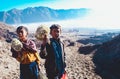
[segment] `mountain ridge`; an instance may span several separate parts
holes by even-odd
[[[52,9],[48,7],[44,7],[40,6],[41,7],[30,7],[23,9],[20,10],[15,8],[8,11],[1,11],[0,14],[0,21],[8,24],[23,23],[39,22],[54,21],[61,20],[72,19],[77,18],[81,18],[85,16],[90,11],[91,10],[86,8],[74,9]]]

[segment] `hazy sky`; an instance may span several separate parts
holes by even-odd
[[[79,20],[71,21],[71,23],[75,22],[76,26],[87,27],[89,28],[93,27],[103,29],[105,28],[110,29],[120,29],[120,7],[119,0],[1,0],[0,3],[0,11],[6,10],[5,11],[9,10],[13,8],[22,9],[27,7],[44,6],[49,7],[55,9],[61,9],[78,8],[87,8],[91,9],[91,11],[89,15],[84,18],[85,19]]]
[[[84,7],[90,8],[94,5],[93,2],[90,2],[94,0],[16,0],[18,1],[14,0],[1,0],[0,4],[1,8],[0,6],[0,11],[2,11],[9,10],[13,8],[22,9],[28,7],[41,6],[45,6],[56,9],[64,9],[75,8],[79,8],[83,7],[86,8]]]

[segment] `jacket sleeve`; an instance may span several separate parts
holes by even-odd
[[[18,56],[18,52],[16,51],[11,47],[12,57],[17,58]]]
[[[17,61],[21,62],[21,58],[20,54],[21,50],[20,52],[15,51],[12,47],[11,50],[13,59],[14,57]]]
[[[64,69],[66,66],[66,55],[64,47],[65,49],[65,47],[63,43],[62,42],[63,46],[63,49],[64,59],[63,63],[64,61]]]
[[[45,45],[41,45],[40,53],[39,53],[41,58],[46,59],[47,56],[46,45],[44,46]]]

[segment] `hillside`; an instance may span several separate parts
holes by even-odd
[[[120,79],[120,35],[119,35],[110,41],[102,44],[97,50],[96,52],[95,50],[95,53],[93,57],[93,61],[96,66],[96,70],[95,68],[96,73],[100,75],[103,79]]]
[[[0,22],[0,40],[4,40],[8,42],[10,42],[12,38],[16,37],[15,31],[15,27],[14,29],[13,27],[6,24]]]
[[[1,70],[0,75],[0,79],[19,79],[19,64],[16,60],[11,57],[10,47],[10,43],[8,43],[4,41],[0,40],[0,72]]]
[[[67,67],[66,69],[68,76],[69,79],[120,79],[120,35],[117,36],[108,41],[104,42],[103,44],[97,45],[85,45],[79,42],[75,41],[75,38],[69,35],[71,34],[70,32],[68,36],[67,34],[66,36],[65,32],[62,38],[65,45],[66,59]],[[0,75],[0,79],[19,79],[19,64],[14,58],[13,59],[11,55],[10,48],[11,44],[5,41],[9,38],[8,36],[10,36],[10,38],[12,38],[17,35],[14,33],[15,29],[10,26],[6,24],[0,23],[0,38],[1,36],[0,43],[0,68],[1,72]],[[41,70],[45,75],[45,70],[43,64],[44,66],[44,60],[41,59]],[[39,51],[39,46],[38,49]]]
[[[0,12],[0,21],[6,23],[11,24],[26,23],[41,22],[52,21],[63,20],[68,19],[81,18],[85,16],[89,11],[90,10],[85,8],[75,9],[66,9],[68,10],[60,9],[58,10],[49,8],[47,7],[28,7],[28,8],[20,10],[16,9],[14,9],[7,11]]]
[[[100,79],[99,75],[95,75],[97,74],[93,72],[95,71],[93,70],[95,67],[92,61],[91,56],[93,55],[87,55],[79,54],[78,49],[83,45],[80,43],[78,43],[74,41],[72,41],[72,38],[66,39],[64,36],[63,39],[65,45],[66,59],[67,66],[66,70],[68,74],[68,78],[71,79],[91,79],[98,78]],[[10,48],[11,44],[9,43],[4,40],[0,39],[0,68],[1,72],[0,75],[0,79],[19,79],[19,64],[14,58],[13,59],[11,55]],[[2,32],[4,35],[4,31],[6,35],[7,34],[9,33],[6,33],[6,30],[9,30],[10,31],[9,27],[11,26],[2,23],[2,24],[0,22],[0,25],[5,25],[4,26],[3,28],[7,28]],[[41,59],[41,70],[45,75],[45,70],[43,64],[44,66],[44,60]],[[1,35],[2,38],[6,39],[8,38],[5,38]],[[13,28],[12,28],[13,30],[15,29]]]

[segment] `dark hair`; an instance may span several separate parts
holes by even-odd
[[[19,26],[16,30],[17,33],[19,33],[21,29],[25,29],[28,34],[28,29],[24,26]]]
[[[61,26],[57,24],[54,24],[50,26],[50,34],[52,30],[55,29],[60,29],[61,31]]]

